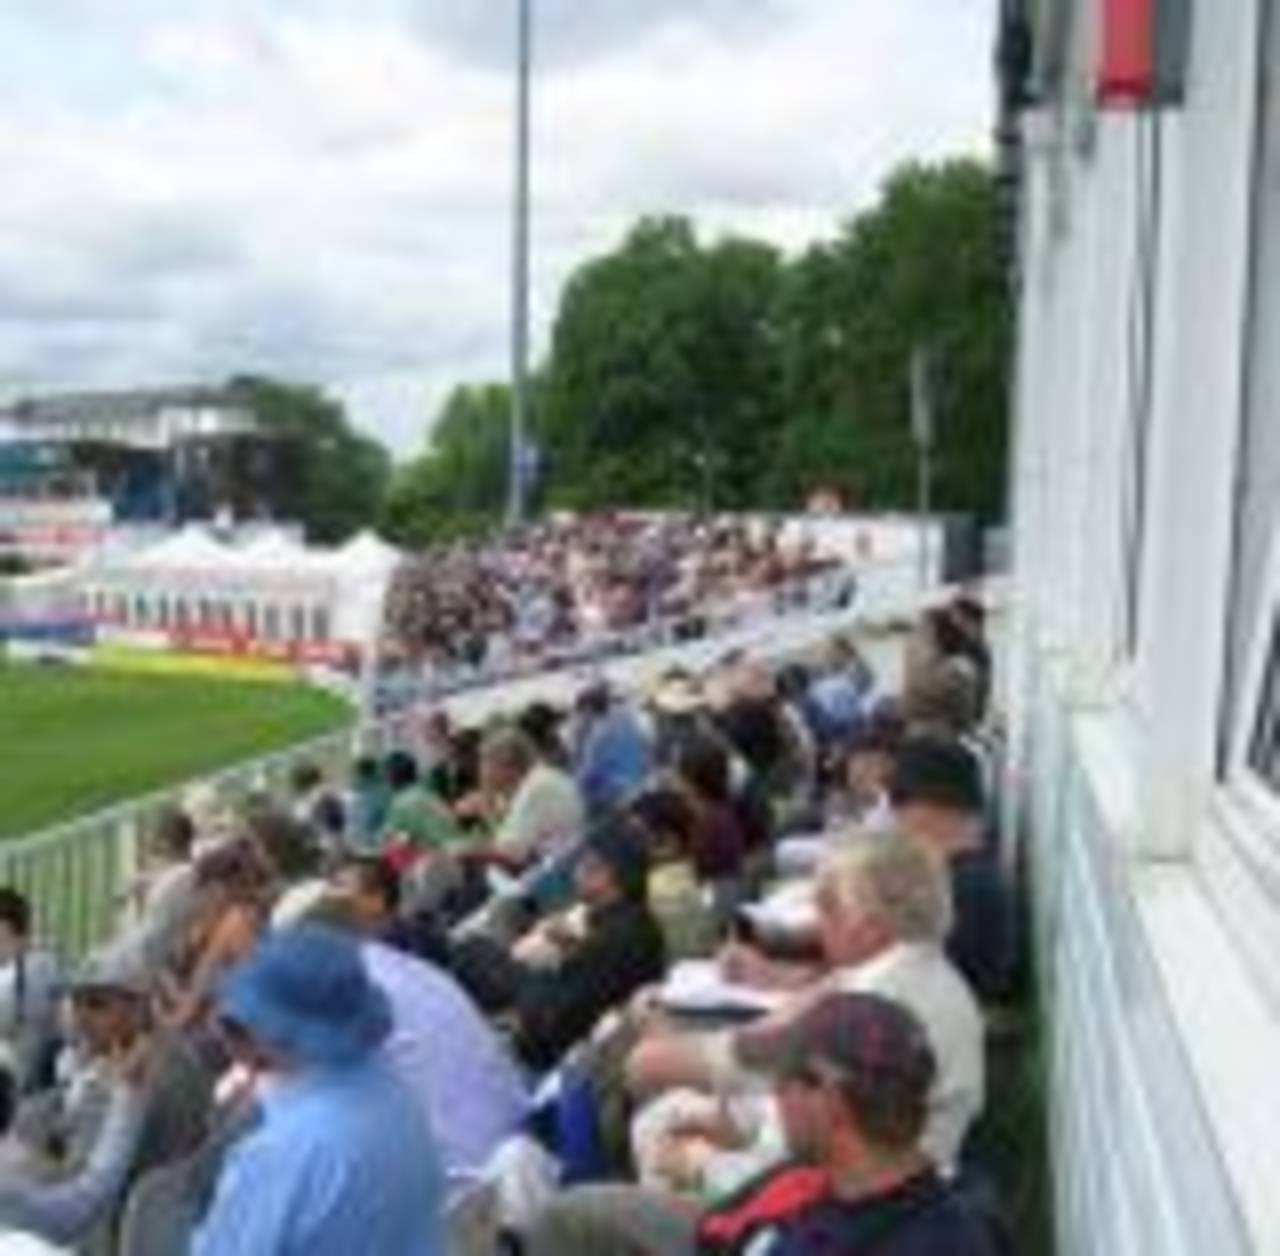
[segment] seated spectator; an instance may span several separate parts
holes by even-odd
[[[676,769],[677,781],[691,807],[693,824],[690,840],[690,852],[699,881],[711,888],[717,919],[723,922],[731,912],[741,891],[741,877],[746,844],[738,814],[733,805],[729,756],[723,744],[711,736],[688,741],[683,747]]]
[[[166,1021],[176,1029],[195,1027],[204,1019],[223,974],[250,954],[266,924],[271,900],[271,886],[256,849],[246,842],[221,846],[200,859],[196,867],[196,899],[190,932],[175,972],[161,975],[160,993]]]
[[[941,949],[950,919],[947,887],[939,864],[918,844],[902,837],[856,833],[841,840],[822,867],[815,890],[824,962],[817,967],[775,962],[739,942],[724,957],[725,972],[733,980],[797,993],[759,1026],[713,1033],[658,1032],[638,1044],[628,1065],[632,1090],[643,1096],[683,1087],[707,1094],[754,1093],[749,1046],[753,1035],[780,1029],[802,1014],[821,993],[836,990],[884,995],[906,1005],[923,1023],[939,1067],[922,1144],[936,1164],[949,1171],[956,1165],[963,1140],[984,1099],[983,1020],[968,986]],[[733,1134],[698,1150],[683,1176],[701,1179],[716,1168],[715,1153],[755,1145],[769,1151],[779,1145],[776,1111],[758,1103],[750,1106]],[[650,1132],[659,1145],[665,1138],[656,1118],[649,1118]],[[676,1125],[687,1121],[687,1110],[671,1104]],[[730,1167],[738,1174],[744,1165],[740,1159]],[[720,1108],[713,1104],[707,1117],[717,1117]]]
[[[420,782],[417,763],[411,756],[401,750],[387,756],[384,769],[391,797],[383,835],[383,848],[389,848],[402,868],[425,854],[440,850],[459,841],[462,835],[450,812],[435,794]]]
[[[990,651],[985,639],[985,612],[977,599],[963,594],[949,605],[930,609],[921,618],[908,642],[906,657],[906,688],[910,689],[920,671],[927,671],[949,662],[963,662],[974,674],[976,681],[976,719],[985,718],[992,680],[992,665]]]
[[[977,676],[968,659],[952,657],[915,670],[901,697],[902,716],[910,732],[914,734],[932,734],[960,739],[969,735],[977,725],[979,706]]]
[[[513,1061],[497,1035],[454,979],[435,965],[394,950],[366,936],[355,904],[331,891],[316,898],[301,918],[356,935],[367,974],[388,999],[393,1026],[383,1052],[412,1094],[435,1134],[446,1179],[461,1187],[479,1177],[502,1142],[515,1133],[529,1112],[529,1096]]]
[[[563,714],[548,703],[534,702],[524,709],[517,718],[517,727],[530,738],[536,747],[541,761],[557,768],[567,770],[569,766],[568,750],[562,735]]]
[[[482,735],[478,729],[466,728],[449,732],[447,741],[432,763],[427,775],[428,788],[444,803],[451,808],[461,800],[472,794],[479,788],[480,776],[479,758]]]
[[[715,735],[708,708],[707,698],[702,687],[690,673],[678,667],[663,673],[649,701],[654,712],[655,767],[673,769],[685,744],[692,739]]]
[[[147,1111],[146,1081],[153,1062],[155,1043],[152,1037],[141,1036],[129,1047],[112,1055],[106,1063],[103,1080],[108,1092],[105,1112],[92,1147],[76,1175],[48,1180],[0,1171],[0,1246],[7,1254],[13,1246],[15,1255],[24,1250],[13,1243],[13,1231],[59,1244],[72,1243],[95,1228],[95,1222],[120,1202],[133,1167]]]
[[[646,833],[649,864],[648,893],[649,904],[662,929],[668,961],[706,956],[713,950],[716,939],[716,922],[700,886],[691,850],[695,822],[691,806],[683,795],[673,790],[659,790],[641,796],[628,812]]]
[[[3,1172],[4,1192],[38,1214],[49,1183],[72,1184],[104,1155],[103,1140],[113,1145],[111,1170],[93,1192],[91,1208],[82,1197],[72,1213],[54,1219],[59,1230],[75,1221],[77,1243],[85,1245],[99,1225],[108,1233],[130,1183],[145,1171],[194,1151],[205,1134],[211,1094],[210,1079],[189,1047],[177,1036],[152,1026],[149,999],[152,986],[135,947],[119,945],[93,955],[76,975],[69,990],[74,1044],[62,1086],[29,1100],[19,1112]],[[131,1098],[120,1095],[110,1069],[111,1062],[136,1052],[146,1054],[146,1064],[137,1081],[138,1093]],[[132,1132],[106,1129],[112,1123],[125,1123]]]
[[[955,920],[948,944],[949,955],[983,998],[999,998],[1006,990],[1012,965],[1012,914],[1010,898],[993,851],[984,840],[985,805],[979,764],[970,751],[955,740],[936,736],[907,737],[899,750],[888,793],[898,824],[906,834],[923,842],[948,867]]]
[[[419,959],[446,966],[449,955],[449,939],[436,913],[426,909],[402,914],[400,877],[385,860],[365,858],[347,859],[335,870],[332,879],[335,892],[345,899],[361,935]]]
[[[278,889],[282,890],[318,876],[325,861],[325,850],[315,831],[284,809],[269,801],[249,806],[245,820],[246,838],[255,851],[258,860]]]
[[[565,850],[581,837],[585,821],[583,803],[575,782],[566,772],[541,758],[535,742],[519,729],[501,729],[487,736],[481,748],[481,788],[495,823],[490,844],[493,851],[505,861],[521,867],[536,859]]]
[[[14,888],[0,888],[0,1043],[5,1057],[3,1063],[8,1101],[49,1083],[53,1054],[59,1035],[58,1001],[59,969],[54,955],[33,943],[31,936],[31,911],[28,899]]]
[[[855,644],[846,638],[838,637],[830,643],[821,671],[812,681],[808,697],[808,709],[820,743],[831,744],[852,734],[861,720],[874,685],[874,675]]]
[[[294,819],[311,831],[324,850],[332,852],[342,847],[346,825],[346,816],[341,798],[327,783],[320,768],[312,762],[300,761],[293,766],[290,775],[290,785],[293,798],[291,812]]]
[[[646,902],[648,866],[642,838],[619,822],[597,831],[587,842],[574,870],[579,907],[541,924],[533,938],[522,940],[519,959],[482,936],[459,945],[454,969],[485,1009],[508,1015],[520,1055],[535,1069],[550,1070],[570,1047],[590,1032],[603,1013],[627,1000],[636,990],[659,979],[666,965],[662,934]]]
[[[352,767],[351,784],[345,804],[347,818],[346,847],[357,854],[376,854],[380,852],[382,832],[386,821],[390,792],[383,777],[381,765],[375,757],[366,755],[356,759]]]
[[[700,1212],[681,1199],[625,1187],[586,1188],[560,1196],[543,1214],[529,1238],[529,1256],[583,1256],[596,1251],[662,1252],[666,1256],[788,1256],[820,1252],[894,1256],[996,1256],[998,1246],[989,1224],[957,1186],[941,1176],[921,1144],[936,1083],[936,1063],[927,1035],[909,1009],[873,993],[830,993],[785,1027],[752,1037],[748,1052],[755,1068],[770,1078],[792,1158],[744,1186],[737,1194]]]
[[[214,1199],[192,1243],[192,1256],[247,1256],[251,1253],[345,1256],[365,1252],[386,1256],[444,1256],[442,1215],[443,1181],[431,1130],[381,1051],[393,1028],[387,998],[368,977],[353,941],[317,926],[298,926],[272,937],[229,976],[218,1009],[229,1047],[237,1061],[263,1077],[260,1124],[233,1146],[221,1171]]]
[[[964,656],[971,662],[978,678],[978,720],[985,720],[988,711],[994,672],[991,652],[986,637],[986,609],[979,595],[975,593],[962,591],[951,602],[949,619],[956,630],[952,643],[956,653]]]
[[[911,683],[902,697],[902,715],[912,735],[929,735],[956,740],[976,758],[980,769],[983,793],[993,803],[996,793],[996,746],[991,731],[980,726],[981,697],[979,676],[969,658],[958,655],[945,657],[930,667],[915,670]],[[988,806],[988,835],[996,832],[996,817],[993,806]]]
[[[582,796],[590,813],[601,814],[623,805],[642,788],[652,768],[652,748],[637,716],[602,683],[586,691],[578,701],[583,722],[576,774]]]
[[[732,700],[719,717],[718,725],[734,750],[754,776],[765,783],[769,791],[785,792],[791,783],[785,777],[790,766],[786,760],[789,746],[782,720],[775,681],[768,668],[756,661],[746,661],[736,671]]]
[[[893,815],[888,792],[895,768],[899,737],[873,720],[869,722],[849,739],[837,756],[838,772],[833,791],[831,820],[842,825],[882,829],[892,826]]]
[[[141,915],[134,932],[135,942],[142,947],[148,967],[160,969],[173,963],[181,949],[190,927],[195,908],[196,880],[192,856],[196,829],[184,810],[165,806],[158,815],[148,843],[151,860],[139,889]]]
[[[779,771],[775,776],[775,784],[791,813],[811,805],[817,794],[820,760],[817,740],[807,717],[807,710],[803,700],[784,691],[780,676],[775,711],[784,746]]]
[[[195,842],[193,846],[193,854],[196,858],[226,842],[234,839],[236,835],[236,820],[233,810],[214,783],[206,780],[194,784],[184,791],[180,802],[181,809],[190,819],[195,829]]]
[[[435,706],[424,710],[420,708],[410,715],[409,746],[432,788],[443,798],[443,793],[438,787],[434,775],[436,768],[448,764],[453,752],[455,731],[452,719],[447,709],[441,706]]]

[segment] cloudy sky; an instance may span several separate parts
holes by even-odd
[[[321,382],[348,400],[357,421],[404,453],[419,447],[438,399],[457,381],[505,374],[514,0],[11,0],[0,5],[0,398],[43,389],[216,379],[243,369]],[[992,95],[988,70],[995,0],[534,0],[539,30],[535,112],[534,343],[542,348],[561,282],[580,260],[613,244],[641,212],[687,212],[710,232],[747,231],[797,249],[873,198],[883,175],[903,157],[986,151]]]

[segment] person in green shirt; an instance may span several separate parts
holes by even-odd
[[[460,843],[465,836],[447,807],[420,779],[417,761],[406,752],[396,751],[387,756],[384,772],[392,797],[383,829],[383,848],[390,852],[398,849],[417,856]]]

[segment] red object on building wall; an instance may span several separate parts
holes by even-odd
[[[1098,99],[1104,105],[1115,107],[1136,107],[1148,103],[1154,95],[1157,61],[1156,31],[1158,0],[1098,0],[1102,8],[1100,61],[1097,88]]]

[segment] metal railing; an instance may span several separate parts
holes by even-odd
[[[179,800],[195,783],[208,786],[230,806],[257,792],[279,796],[286,789],[291,768],[301,761],[316,763],[330,779],[344,779],[356,754],[380,754],[406,743],[412,710],[401,710],[238,764],[28,835],[0,842],[0,883],[20,889],[35,906],[43,939],[67,958],[77,957],[118,933],[129,909],[127,891],[142,869],[145,839],[162,807]],[[732,648],[757,650],[776,660],[808,650],[835,632],[875,618],[912,613],[922,600],[912,566],[910,571],[860,573],[858,594],[852,606],[841,609],[790,611],[750,621],[720,624],[717,632],[690,642],[675,642],[666,630],[633,635],[629,651],[614,647],[608,654],[576,658],[532,674],[519,669],[479,675],[447,692],[434,691],[422,697],[432,702],[449,701],[456,723],[478,723],[538,699],[563,703],[571,699],[587,670],[607,662],[614,685],[639,688],[656,668],[682,664],[698,671]]]
[[[35,906],[43,940],[68,957],[77,956],[114,935],[127,912],[126,891],[141,870],[144,841],[162,807],[178,801],[195,782],[187,781],[24,836],[0,842],[0,883],[21,890]],[[278,795],[285,788],[291,768],[300,761],[314,762],[329,772],[345,771],[350,761],[354,726],[201,777],[199,783],[208,785],[230,805],[257,791]]]

